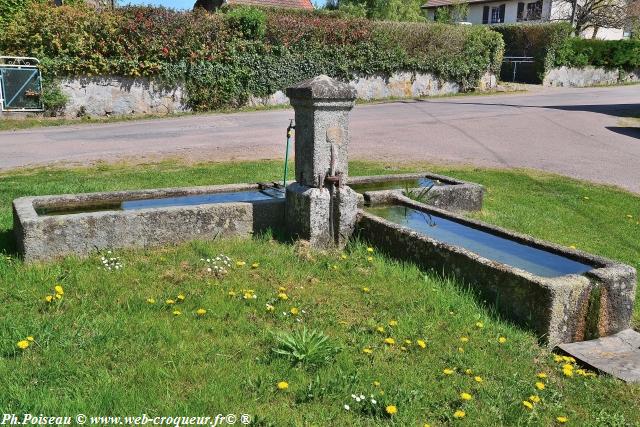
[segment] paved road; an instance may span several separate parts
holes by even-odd
[[[546,89],[524,94],[447,98],[357,106],[352,115],[352,158],[391,161],[435,161],[497,167],[525,167],[560,173],[568,176],[617,185],[640,194],[640,129],[621,126],[623,117],[640,114],[640,85],[623,87],[578,89]],[[284,131],[292,114],[290,110],[244,113],[188,116],[176,118],[95,125],[80,125],[0,133],[0,169],[51,163],[88,163],[98,160],[112,161],[124,158],[137,161],[147,161],[169,156],[180,156],[192,161],[283,158]]]

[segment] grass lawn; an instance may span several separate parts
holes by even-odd
[[[114,252],[124,267],[118,270],[104,270],[99,256],[26,266],[13,258],[10,200],[25,195],[210,184],[280,179],[280,162],[207,164],[190,166],[170,162],[132,167],[121,165],[76,169],[32,169],[0,174],[0,251],[8,254],[0,257],[0,407],[5,413],[59,415],[86,415],[214,416],[219,413],[252,414],[259,425],[481,425],[554,425],[558,416],[568,417],[568,426],[640,426],[640,388],[606,377],[581,376],[576,367],[568,378],[552,353],[538,345],[536,336],[497,317],[459,283],[424,273],[411,264],[403,264],[368,251],[366,242],[353,242],[344,253],[309,253],[304,246],[281,243],[267,234],[251,240],[218,240],[147,250]],[[640,197],[618,190],[539,173],[428,166],[430,170],[485,184],[487,191],[484,210],[475,217],[525,233],[616,259],[640,268]],[[274,352],[277,333],[299,331],[304,327],[325,332],[335,353],[324,362],[295,364]],[[360,175],[428,169],[420,164],[403,168],[355,162],[350,173]],[[214,258],[221,253],[233,259],[226,275],[218,277],[207,271],[206,258]],[[51,303],[44,301],[59,284],[65,294]],[[522,403],[533,395],[542,399],[529,410]],[[16,348],[17,341],[34,338],[26,350]],[[351,394],[366,395],[367,405],[353,399]],[[398,409],[393,416],[384,411],[390,404]],[[277,390],[277,382],[288,382],[287,390]],[[464,418],[454,418],[455,411],[464,411]],[[638,307],[634,322],[640,324]]]

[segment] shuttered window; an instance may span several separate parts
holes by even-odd
[[[492,7],[491,10],[491,23],[494,24],[500,23],[504,23],[505,13],[506,7],[505,3],[501,5],[496,7]]]

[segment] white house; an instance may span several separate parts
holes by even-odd
[[[571,6],[569,2],[560,0],[505,0],[501,1],[489,0],[430,0],[420,8],[426,11],[428,19],[435,20],[435,10],[441,7],[450,7],[461,4],[468,4],[468,13],[466,17],[462,17],[460,21],[472,24],[488,24],[542,22],[569,20],[571,15]],[[608,28],[600,28],[596,35],[598,39],[618,40],[623,38],[625,34],[624,29]],[[580,35],[586,38],[591,38],[593,30],[589,29]]]

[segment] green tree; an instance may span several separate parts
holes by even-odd
[[[329,0],[325,8],[343,11],[350,15],[361,16],[365,16],[369,19],[395,21],[424,21],[425,17],[420,7],[424,2],[424,0]]]

